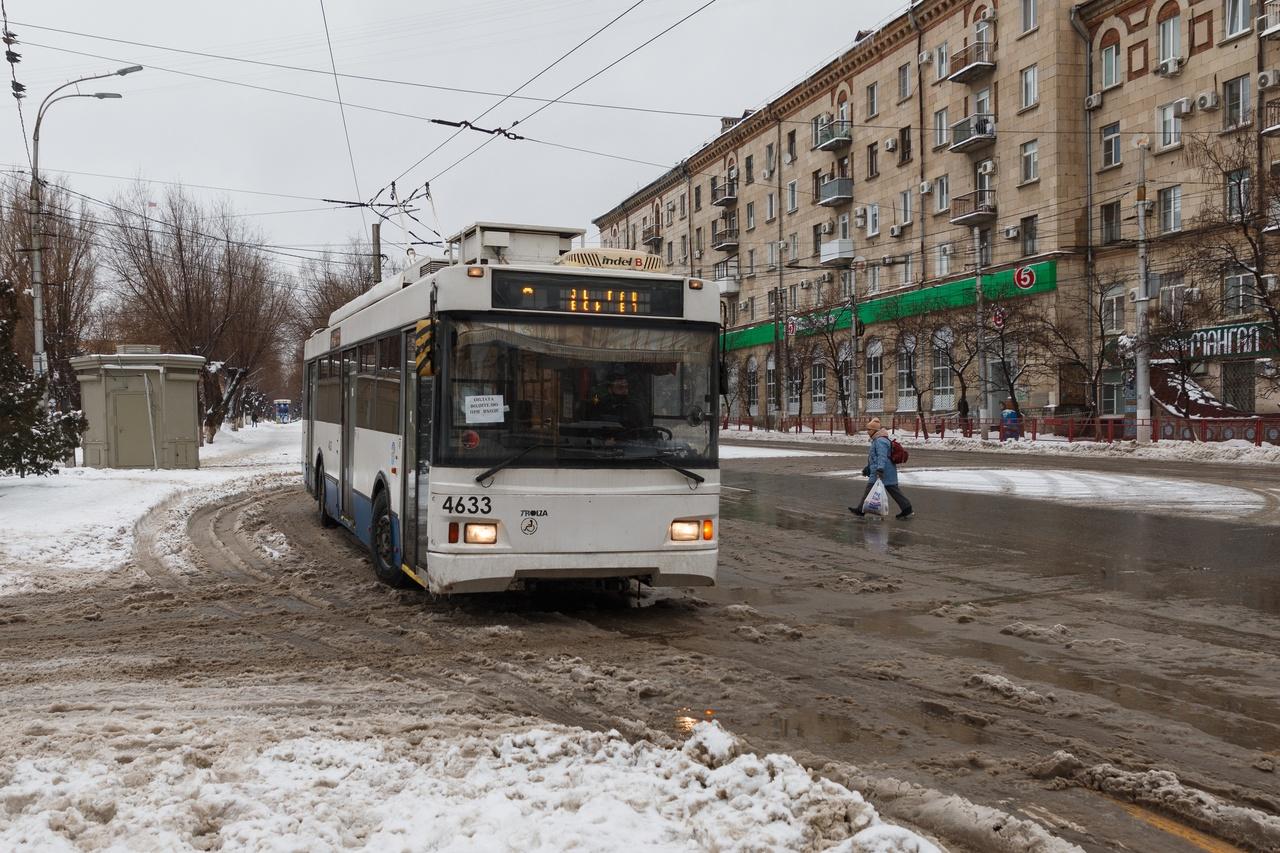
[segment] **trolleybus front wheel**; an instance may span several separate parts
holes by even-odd
[[[375,498],[373,504],[370,544],[371,558],[377,578],[387,585],[398,588],[407,588],[415,585],[409,577],[401,570],[396,561],[392,523],[387,492],[382,489]]]
[[[316,480],[315,489],[318,505],[318,516],[321,527],[330,528],[335,526],[336,522],[328,513],[325,500],[325,493],[326,489],[323,464],[318,464],[316,471]]]

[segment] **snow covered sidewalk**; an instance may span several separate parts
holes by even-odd
[[[1028,439],[1000,441],[949,435],[944,438],[931,437],[927,439],[900,431],[893,434],[905,447],[912,448],[1019,455],[1075,456],[1122,458],[1159,461],[1249,465],[1280,465],[1280,446],[1266,445],[1259,447],[1242,440],[1206,443],[1166,440],[1143,446],[1131,441],[1102,442],[1084,441],[1069,442],[1056,438],[1033,441]],[[818,433],[798,433],[761,430],[742,430],[732,427],[719,433],[722,448],[745,442],[790,442],[801,446],[816,444],[866,446],[869,441],[864,433],[853,435]]]
[[[264,480],[286,481],[300,472],[301,423],[219,431],[214,443],[200,449],[200,470],[154,470],[69,468],[49,477],[0,477],[0,597],[15,592],[66,587],[78,583],[96,583],[128,562],[133,547],[135,523],[151,508],[180,492],[192,491],[199,503],[212,501]]]
[[[938,853],[938,847],[913,832],[885,823],[860,795],[830,780],[814,779],[789,756],[741,754],[737,741],[713,723],[700,723],[683,749],[664,748],[645,741],[630,743],[618,735],[556,726],[512,726],[489,736],[467,733],[495,722],[454,717],[430,720],[429,735],[352,739],[335,732],[296,737],[265,744],[241,731],[235,742],[213,745],[216,734],[193,727],[142,738],[152,743],[122,759],[21,758],[0,777],[0,843],[2,849],[327,850],[712,850],[831,850],[843,853]]]

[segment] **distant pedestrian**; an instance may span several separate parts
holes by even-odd
[[[1016,406],[1015,401],[1011,398],[1005,398],[1004,407],[1001,414],[1001,440],[1010,437],[1017,439],[1021,437],[1021,415]]]
[[[913,509],[909,500],[898,487],[898,478],[896,466],[892,459],[892,440],[888,431],[883,429],[879,418],[871,418],[866,427],[871,440],[868,455],[868,463],[861,473],[869,479],[863,495],[857,506],[850,506],[849,510],[857,516],[864,516],[862,505],[877,481],[881,482],[900,510],[895,518],[904,519],[913,517]]]

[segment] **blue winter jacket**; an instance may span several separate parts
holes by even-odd
[[[869,449],[867,470],[872,483],[877,479],[876,472],[882,470],[884,485],[898,486],[898,476],[895,464],[891,460],[891,440],[886,433],[882,434],[878,433],[872,441]]]

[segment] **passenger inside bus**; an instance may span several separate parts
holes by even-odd
[[[581,420],[610,422],[618,424],[625,429],[632,430],[649,425],[649,419],[642,402],[638,397],[631,394],[630,380],[626,372],[619,368],[614,368],[609,373],[608,384],[604,392],[597,391],[583,401]]]

